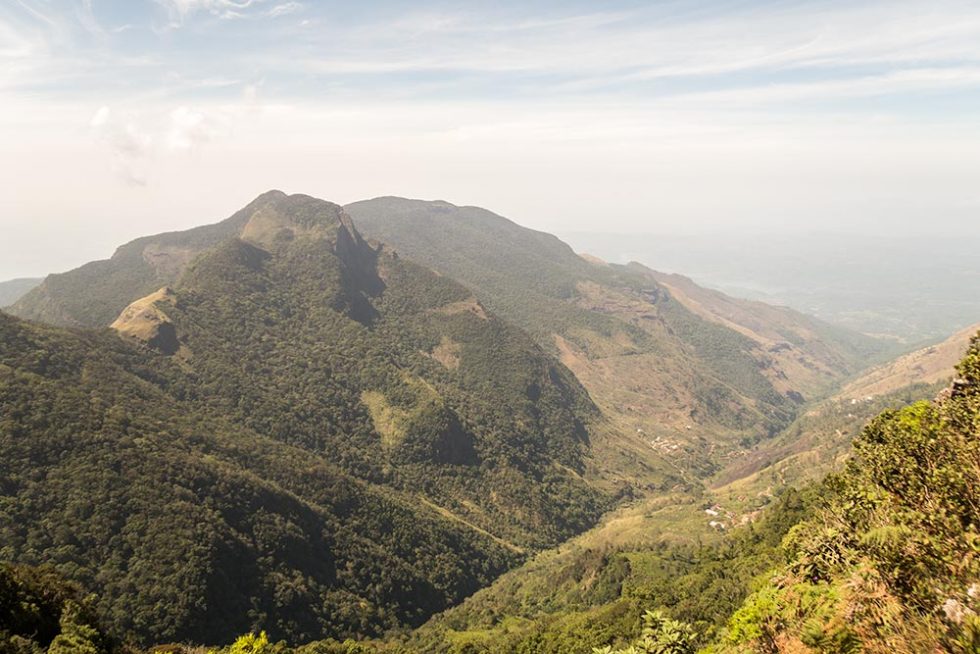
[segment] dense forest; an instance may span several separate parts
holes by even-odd
[[[114,632],[143,644],[172,640],[219,642],[254,627],[296,643],[324,636],[365,636],[414,625],[475,591],[536,549],[551,546],[591,525],[613,500],[584,479],[592,426],[601,418],[574,376],[520,332],[483,309],[468,290],[362,240],[336,205],[300,196],[278,196],[254,208],[243,228],[247,240],[228,238],[188,265],[179,283],[124,311],[111,331],[66,331],[0,315],[0,436],[5,459],[0,470],[0,557],[7,562],[50,566],[66,579],[101,593],[93,608]]]
[[[404,638],[382,641],[318,641],[302,645],[273,641],[263,632],[246,633],[220,651],[227,654],[469,652],[577,652],[603,654],[691,654],[821,652],[976,652],[980,646],[980,572],[976,552],[980,467],[977,463],[980,426],[980,334],[958,367],[959,378],[935,400],[883,412],[866,426],[843,470],[800,492],[787,490],[757,523],[737,529],[716,544],[695,548],[665,546],[642,562],[656,572],[640,587],[629,582],[638,560],[622,559],[592,581],[582,610],[490,642],[446,638],[446,623],[437,621]],[[8,567],[0,572],[0,613],[3,617],[4,651],[110,652],[121,645],[101,628],[89,600],[47,571]],[[589,603],[617,596],[622,600],[598,612],[587,610]],[[165,645],[154,651],[191,652],[190,645]],[[492,620],[520,622],[518,615],[498,615]],[[594,552],[595,558],[616,558],[614,552]],[[583,579],[588,569],[566,571]]]
[[[662,285],[652,270],[587,262],[548,234],[533,233],[480,209],[386,199],[351,209],[399,248],[363,238],[343,207],[309,197],[269,192],[221,224],[133,241],[111,258],[47,280],[13,308],[33,321],[0,312],[0,652],[291,654],[371,652],[534,653],[976,651],[978,641],[976,537],[980,341],[974,339],[953,385],[935,402],[906,403],[935,389],[922,384],[871,400],[814,400],[882,352],[877,344],[796,314]],[[883,408],[857,438],[842,469],[857,424]]]

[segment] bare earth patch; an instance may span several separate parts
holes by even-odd
[[[433,311],[436,313],[446,315],[454,315],[464,313],[470,313],[483,320],[488,320],[488,317],[483,307],[474,296],[465,300],[451,303],[438,308]]]

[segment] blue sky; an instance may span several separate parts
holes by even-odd
[[[935,229],[980,231],[980,4],[973,2],[418,2],[314,2],[307,0],[0,0],[0,170],[10,187],[0,200],[0,278],[60,269],[109,254],[114,246],[137,235],[218,220],[271,186],[345,202],[385,193],[485,205],[523,223],[549,231],[882,230],[904,233]]]

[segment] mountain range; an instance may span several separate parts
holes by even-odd
[[[483,308],[469,290],[360,237],[341,207],[310,198],[272,193],[259,198],[220,229],[203,230],[208,245],[174,277],[152,282],[175,282],[125,306],[109,330],[68,330],[2,317],[4,498],[0,519],[5,560],[51,565],[76,582],[105,589],[102,612],[116,628],[146,642],[171,639],[222,640],[260,621],[273,635],[294,639],[365,634],[417,622],[465,596],[520,559],[525,550],[552,545],[592,524],[613,498],[584,480],[591,432],[601,416],[573,375],[520,332]],[[92,310],[98,313],[98,286],[89,287]]]
[[[895,343],[828,324],[790,309],[730,297],[636,263],[620,265],[577,253],[554,236],[525,228],[482,208],[388,197],[341,206],[311,197],[270,190],[222,222],[138,239],[120,247],[111,258],[45,278],[0,315],[0,449],[0,560],[52,569],[58,576],[99,593],[90,612],[112,632],[143,646],[170,641],[218,644],[258,628],[292,643],[349,638],[385,638],[427,651],[444,651],[490,638],[520,648],[552,638],[553,652],[593,619],[624,636],[635,631],[642,599],[626,589],[644,586],[663,603],[664,567],[701,560],[695,542],[719,547],[723,529],[754,522],[768,503],[766,522],[734,550],[713,550],[714,570],[737,566],[710,621],[692,604],[685,616],[712,630],[742,601],[750,579],[778,561],[778,542],[811,505],[782,488],[830,468],[853,434],[821,435],[839,418],[855,429],[879,403],[846,410],[841,392],[873,392],[888,403],[909,389],[892,369],[913,370],[917,397],[942,380],[969,338],[888,364]],[[704,594],[709,574],[693,563],[674,571]],[[808,476],[785,474],[808,453],[821,459]],[[705,508],[727,520],[703,520]]]
[[[28,292],[39,285],[43,280],[43,278],[20,278],[11,280],[0,282],[0,307],[5,307],[15,302]]]

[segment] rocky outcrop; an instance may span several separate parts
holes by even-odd
[[[175,295],[170,288],[165,287],[130,304],[110,326],[122,336],[137,341],[166,355],[175,355],[180,349],[180,343],[177,337],[176,328],[161,308],[162,305],[175,303]]]

